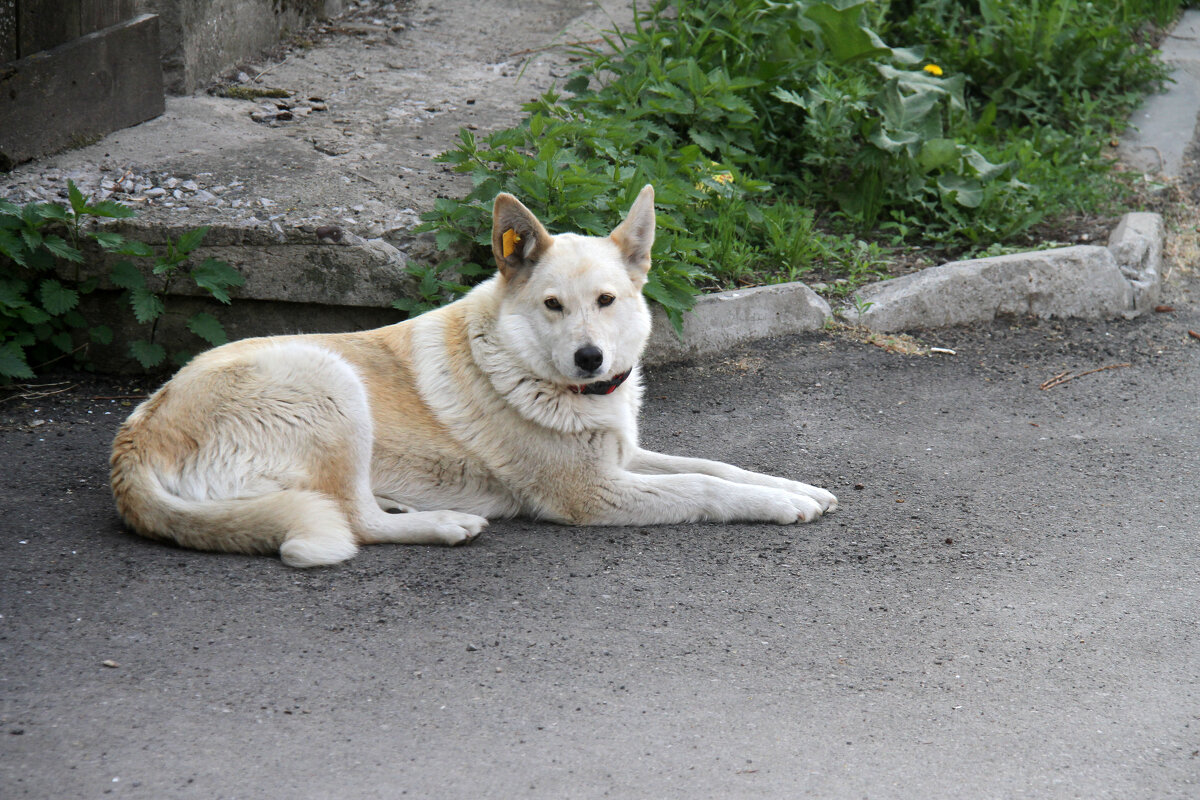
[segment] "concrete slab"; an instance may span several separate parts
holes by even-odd
[[[1164,93],[1149,96],[1133,116],[1130,128],[1122,138],[1119,150],[1122,160],[1137,169],[1153,174],[1176,178],[1181,177],[1185,150],[1193,140],[1200,111],[1200,9],[1187,10],[1162,45],[1162,60],[1172,67],[1172,81]]]
[[[6,64],[0,78],[0,169],[67,147],[98,139],[114,130],[136,124],[159,115],[164,109],[162,74],[158,59],[159,18],[154,15],[143,15]]]

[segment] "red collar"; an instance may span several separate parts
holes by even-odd
[[[572,385],[568,387],[572,393],[578,394],[597,395],[605,395],[613,393],[629,376],[632,370],[628,370],[623,373],[614,376],[611,380],[579,385]]]

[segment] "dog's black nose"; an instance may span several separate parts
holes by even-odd
[[[603,353],[599,348],[593,345],[587,345],[577,350],[574,355],[574,359],[577,366],[586,373],[595,373],[600,367],[603,361]]]

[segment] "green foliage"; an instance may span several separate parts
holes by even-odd
[[[677,327],[699,288],[793,279],[813,269],[859,282],[876,273],[885,255],[865,239],[897,245],[920,243],[962,253],[1012,240],[1048,215],[1104,203],[1108,166],[1099,149],[1134,101],[1164,78],[1142,33],[1148,18],[1161,25],[1177,11],[1178,0],[1115,0],[1109,3],[921,0],[903,1],[658,0],[636,14],[631,31],[606,33],[602,47],[579,50],[585,64],[563,87],[528,105],[523,123],[480,140],[464,129],[458,146],[438,158],[473,177],[475,189],[464,199],[441,199],[424,220],[440,247],[461,256],[476,276],[490,263],[490,202],[498,191],[514,192],[552,229],[602,235],[614,227],[643,183],[655,184],[659,231],[646,295],[663,306]],[[454,270],[445,267],[420,273],[421,299],[400,304],[418,310],[456,296],[459,284],[435,276]]]
[[[56,203],[31,203],[21,206],[0,199],[0,382],[35,377],[34,364],[47,364],[69,357],[82,364],[89,345],[111,343],[112,331],[106,326],[90,324],[78,310],[81,297],[94,292],[99,281],[79,279],[65,281],[49,275],[61,260],[78,266],[84,262],[83,239],[91,237],[105,250],[114,250],[124,245],[124,239],[116,234],[98,235],[84,227],[87,218],[124,218],[132,215],[132,211],[114,202],[91,203],[69,180],[67,207]]]
[[[159,322],[167,312],[166,299],[173,283],[185,276],[219,302],[228,305],[231,301],[227,290],[244,284],[244,277],[225,262],[209,257],[197,265],[189,268],[190,255],[198,248],[210,228],[206,226],[183,233],[177,240],[168,239],[160,252],[144,246],[128,255],[152,259],[150,280],[130,261],[116,262],[109,277],[114,284],[125,290],[124,296],[138,323],[149,326],[148,339],[132,341],[129,353],[146,369],[158,368],[171,354],[176,364],[184,364],[192,355],[185,351],[170,354],[155,340]],[[187,329],[210,345],[224,344],[227,340],[223,326],[216,318],[206,312],[197,312],[189,317],[186,323]]]
[[[151,326],[148,340],[134,342],[129,352],[146,368],[157,366],[168,357],[164,349],[153,341],[158,322],[167,310],[165,300],[170,284],[186,272],[197,285],[222,303],[229,304],[228,288],[242,285],[244,278],[224,262],[210,258],[187,271],[189,257],[207,233],[207,228],[194,229],[167,243],[162,252],[114,232],[98,230],[88,224],[91,219],[120,219],[134,216],[134,210],[113,201],[93,202],[68,180],[68,204],[30,203],[22,206],[0,199],[0,381],[35,378],[36,369],[69,357],[78,366],[87,366],[87,355],[92,345],[110,345],[114,334],[108,326],[90,324],[79,310],[81,298],[97,290],[101,280],[80,276],[86,240],[94,241],[104,252],[127,257],[113,264],[108,279],[122,290],[137,322]],[[217,319],[203,312],[190,317],[186,327],[209,344],[223,343],[226,335]],[[151,259],[154,287],[130,259]],[[64,277],[61,262],[76,265],[74,278]]]

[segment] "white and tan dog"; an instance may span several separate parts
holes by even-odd
[[[197,357],[134,411],[114,438],[110,479],[120,514],[137,533],[198,549],[280,554],[284,562],[297,568],[336,563],[352,556],[360,544],[387,542],[459,544],[477,536],[491,517],[528,516],[574,525],[643,525],[706,521],[806,522],[837,506],[834,495],[818,487],[745,471],[719,462],[662,455],[639,448],[636,423],[641,397],[638,359],[650,332],[651,318],[641,292],[649,270],[655,223],[652,187],[647,186],[609,238],[549,234],[529,210],[511,195],[500,194],[493,205],[493,245],[499,274],[450,305],[395,325],[363,333],[256,338],[227,344]]]

